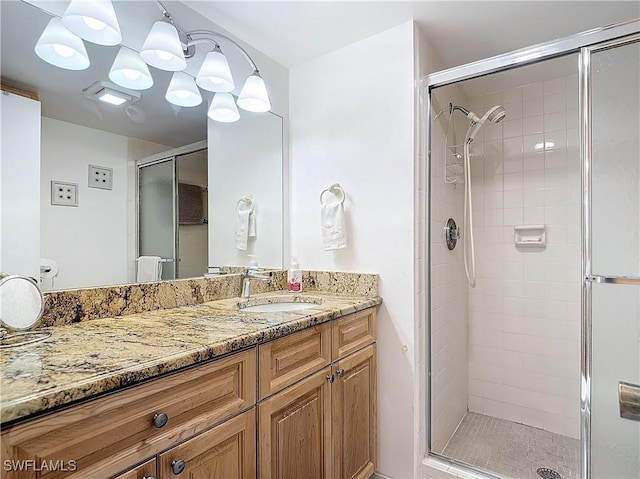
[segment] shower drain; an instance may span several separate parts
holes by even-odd
[[[551,469],[547,468],[538,468],[536,472],[540,476],[544,479],[562,479],[562,476],[557,472]]]

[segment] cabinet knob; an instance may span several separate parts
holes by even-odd
[[[332,374],[328,374],[326,377],[327,380],[331,383],[333,383],[335,379],[334,375]]]
[[[181,474],[184,470],[186,466],[185,462],[182,460],[173,460],[171,464],[171,468],[173,475],[177,475]]]
[[[143,478],[141,479],[156,479],[155,477],[151,476],[143,476]]]
[[[168,422],[168,418],[167,414],[163,413],[156,413],[153,417],[153,424],[156,428],[160,428],[164,427],[167,423]]]
[[[338,369],[337,369],[336,373],[339,377],[343,377],[345,372],[344,369],[340,368]]]

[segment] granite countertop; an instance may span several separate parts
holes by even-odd
[[[112,318],[97,319],[70,325],[48,328],[52,335],[45,341],[32,345],[0,350],[0,421],[5,424],[87,398],[111,391],[175,370],[280,337],[302,329],[380,304],[381,297],[350,296],[314,291],[295,295],[301,302],[321,297],[322,303],[303,310],[284,312],[245,312],[238,309],[239,297],[168,309],[151,311]],[[255,303],[265,302],[267,297],[288,295],[284,292],[276,291],[253,296],[250,300]]]

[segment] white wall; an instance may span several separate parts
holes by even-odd
[[[39,278],[40,252],[40,185],[39,181],[40,169],[40,102],[10,93],[0,95],[0,225],[0,272]]]
[[[127,195],[127,174],[128,138],[97,130],[43,117],[42,124],[41,189],[42,193],[40,205],[41,219],[41,257],[53,259],[59,264],[59,273],[52,288],[59,289],[122,283],[127,282]],[[78,183],[78,207],[52,206],[50,199],[51,180]],[[88,187],[88,164],[113,168],[113,190],[105,190]]]
[[[293,68],[290,75],[291,169],[291,217],[290,240],[292,252],[298,256],[302,268],[350,271],[377,272],[380,276],[380,294],[384,301],[378,313],[378,471],[386,476],[397,478],[413,478],[414,430],[414,185],[414,72],[413,23],[406,23]],[[319,198],[321,190],[338,181],[346,192],[348,248],[333,252],[322,251]]]
[[[209,266],[245,266],[249,264],[248,255],[254,254],[260,267],[282,268],[283,262],[283,174],[282,118],[269,113],[251,113],[243,112],[238,122],[226,124],[209,120],[208,133],[208,148],[209,166],[208,170],[209,252]],[[237,250],[235,239],[238,200],[247,195],[253,195],[256,226],[256,236],[248,239],[247,250]]]
[[[577,438],[579,434],[580,308],[580,220],[580,184],[577,74],[471,98],[470,110],[485,113],[492,105],[503,105],[507,112],[506,120],[497,124],[486,124],[472,145],[472,170],[474,229],[476,241],[477,287],[469,290],[470,347],[469,366],[469,410],[522,423]],[[547,245],[544,250],[515,248],[513,225],[546,224]]]

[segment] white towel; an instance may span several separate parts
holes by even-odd
[[[346,248],[346,240],[345,217],[343,202],[333,202],[331,203],[325,203],[321,204],[322,239],[324,250],[327,251]]]
[[[249,228],[249,218],[250,214],[249,210],[242,210],[238,209],[237,212],[236,243],[236,248],[245,251],[247,248],[247,244]]]
[[[162,272],[162,264],[160,256],[140,256],[137,260],[137,282],[141,282],[160,281]]]
[[[256,235],[256,215],[255,210],[252,209],[252,210],[249,215],[248,220],[248,237],[255,237]]]

